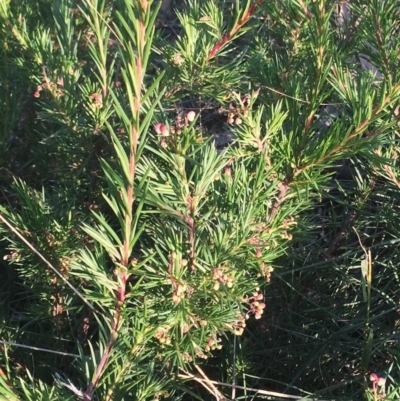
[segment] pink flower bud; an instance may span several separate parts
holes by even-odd
[[[154,127],[154,129],[157,134],[161,134],[161,126],[164,124],[160,123],[157,123]]]
[[[162,125],[160,131],[161,129],[161,135],[166,136],[170,135],[169,134],[169,130],[167,126],[163,124]]]
[[[377,381],[377,385],[380,386],[384,386],[386,382],[386,379],[383,377],[379,377]]]
[[[232,174],[231,169],[230,167],[225,167],[224,171],[224,175],[225,175],[229,178],[230,178]]]
[[[239,117],[237,117],[234,122],[235,122],[236,125],[241,125],[242,123],[242,119]]]
[[[371,377],[369,377],[372,382],[376,382],[378,380],[378,376],[374,373],[371,373],[370,376]]]
[[[186,115],[188,121],[191,122],[195,119],[196,114],[195,111],[189,111]]]
[[[172,296],[172,300],[175,305],[177,305],[181,302],[181,298],[175,294]]]
[[[154,128],[155,132],[160,135],[167,136],[169,135],[169,131],[168,127],[165,124],[159,123],[154,126]]]
[[[98,93],[92,93],[90,96],[90,98],[95,107],[99,109],[102,108],[103,105],[102,98]]]

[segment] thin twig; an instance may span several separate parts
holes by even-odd
[[[214,382],[211,381],[206,375],[200,367],[199,365],[194,365],[194,366],[203,378],[204,379],[196,380],[200,383],[205,387],[209,389],[210,392],[214,394],[215,398],[219,401],[226,401],[226,399],[224,395],[215,387]],[[203,385],[207,383],[207,386]]]
[[[271,212],[269,216],[269,221],[270,223],[278,211],[280,205],[284,202],[286,194],[289,188],[290,184],[290,180],[287,178],[285,178],[285,182],[281,183],[279,187],[280,191],[276,200],[272,207]]]
[[[269,396],[278,397],[286,399],[295,400],[305,399],[305,397],[299,396],[289,395],[287,394],[270,391],[252,388],[229,384],[229,383],[220,382],[207,379],[207,382],[206,380],[188,373],[184,374],[179,374],[178,377],[184,379],[191,379],[196,381],[200,383],[202,382],[206,382],[209,384],[218,385],[228,387],[234,387],[238,389],[254,392],[260,395],[264,395]],[[307,399],[313,399],[317,401],[335,401],[331,399],[320,399],[309,397]]]
[[[32,350],[46,352],[60,355],[64,356],[68,356],[76,358],[80,358],[80,355],[76,354],[74,354],[58,351],[43,348],[25,345],[12,342],[9,342],[4,340],[0,340],[0,343],[6,345],[13,346],[21,348],[31,349]]]
[[[231,396],[232,400],[235,400],[236,396],[236,351],[237,341],[237,337],[238,336],[234,335],[233,353],[232,370],[232,394]]]

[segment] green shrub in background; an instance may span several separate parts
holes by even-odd
[[[0,394],[7,400],[90,400],[223,399],[226,389],[215,386],[210,379],[237,383],[229,398],[254,398],[247,392],[250,374],[259,387],[278,391],[259,392],[257,397],[285,399],[287,389],[308,399],[324,399],[324,394],[339,399],[382,398],[384,384],[387,399],[398,397],[398,346],[392,345],[398,336],[398,269],[396,260],[398,229],[397,194],[398,190],[397,144],[400,89],[398,47],[399,6],[389,1],[352,2],[350,17],[345,19],[343,4],[332,1],[216,1],[176,3],[176,16],[164,1],[162,14],[157,3],[145,0],[25,1],[1,0],[1,114],[2,188],[0,228],[3,238],[1,351]],[[200,382],[208,392],[202,393],[192,382]],[[270,377],[273,386],[261,382]]]

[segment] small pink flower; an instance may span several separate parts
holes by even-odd
[[[380,386],[381,386],[385,385],[386,381],[387,380],[383,377],[379,377],[377,381],[377,385]]]
[[[92,101],[95,107],[99,109],[102,108],[103,105],[102,98],[98,93],[92,93],[90,96],[90,98]]]
[[[166,136],[170,135],[169,134],[169,130],[167,126],[163,124],[162,123],[161,130],[161,135]]]
[[[160,135],[167,136],[169,135],[169,131],[168,127],[165,124],[159,123],[154,126],[154,128],[155,132]]]
[[[242,123],[242,119],[239,117],[237,117],[234,122],[235,122],[236,125],[241,125]]]
[[[376,382],[378,380],[378,376],[374,373],[371,373],[370,376],[371,377],[369,377],[372,382]]]
[[[224,171],[224,175],[228,178],[230,178],[232,174],[231,169],[230,167],[225,167]]]
[[[161,134],[161,128],[163,124],[161,123],[157,123],[154,127],[154,129],[157,134]]]
[[[188,121],[190,122],[194,121],[196,115],[195,111],[189,111],[186,115]]]
[[[35,92],[34,91],[34,96],[35,98],[39,98],[40,97],[40,93],[43,89],[42,85],[38,85]]]

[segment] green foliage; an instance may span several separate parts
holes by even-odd
[[[362,393],[367,399],[397,399],[399,390],[398,304],[399,170],[397,164],[400,92],[398,38],[399,6],[388,0],[353,1],[350,7],[332,0],[267,2],[258,0],[176,2],[176,11],[160,13],[158,2],[143,0],[25,1],[4,0],[0,2],[1,41],[5,44],[0,51],[0,114],[1,183],[0,226],[3,262],[1,266],[0,395],[8,400],[136,400],[223,397],[200,367],[216,382],[235,382],[232,399],[253,398],[250,387],[272,388],[256,397],[284,399],[287,391],[309,399],[359,399]],[[188,379],[203,383],[206,395]]]

